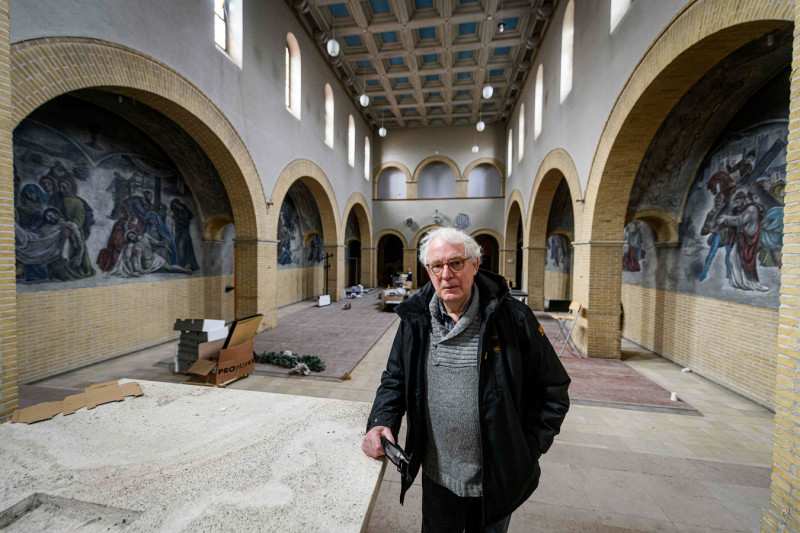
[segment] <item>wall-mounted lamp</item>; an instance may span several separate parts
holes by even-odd
[[[433,220],[434,224],[441,224],[442,218],[439,213],[437,208],[433,216]]]
[[[409,227],[411,227],[414,223],[414,219],[411,217],[407,217],[405,220],[405,224]]]

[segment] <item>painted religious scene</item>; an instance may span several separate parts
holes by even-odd
[[[282,204],[278,228],[278,269],[317,267],[322,266],[324,255],[321,220],[311,191],[300,182],[296,182],[290,188]]]
[[[771,60],[778,73],[744,97],[728,92],[728,100],[740,101],[741,105],[707,149],[677,154],[663,144],[651,147],[649,159],[641,166],[629,205],[629,215],[646,219],[659,210],[678,219],[678,242],[656,245],[658,237],[646,221],[634,220],[624,229],[623,282],[694,294],[724,300],[771,308],[779,307],[787,139],[789,70],[779,63],[779,48],[772,58],[762,64],[747,63],[747,54],[737,62],[726,59],[734,73],[743,76],[752,87],[760,80],[754,70],[767,68]],[[698,110],[693,89],[665,122],[677,121],[686,124],[683,134],[692,139],[695,129],[702,133],[711,123],[720,121],[710,110]],[[705,78],[697,86],[708,85],[706,93],[725,90],[727,81],[712,84]],[[670,178],[657,182],[654,177],[658,168],[668,172]],[[790,42],[790,35],[779,33],[776,37],[784,49]],[[708,77],[719,80],[732,73],[712,72]],[[690,181],[682,179],[688,170],[697,169]],[[695,124],[689,129],[688,117],[695,117]]]
[[[171,157],[149,136],[118,114],[85,99],[68,95],[56,99],[36,110],[17,127],[13,136],[15,204],[16,277],[19,291],[69,289],[114,284],[142,280],[150,281],[190,276],[220,274],[228,265],[218,265],[207,272],[203,264],[202,217],[190,188]],[[157,131],[159,124],[154,122],[150,125]]]

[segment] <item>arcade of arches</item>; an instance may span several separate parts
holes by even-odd
[[[234,105],[213,90],[213,100],[190,77],[139,50],[91,38],[43,38],[14,42],[4,34],[3,67],[11,86],[0,89],[6,140],[2,148],[5,209],[3,275],[0,416],[7,418],[17,405],[19,385],[176,338],[171,326],[177,316],[211,316],[228,320],[262,312],[264,329],[276,327],[279,307],[328,293],[337,302],[348,286],[385,287],[395,274],[411,272],[415,289],[429,280],[416,255],[420,238],[440,224],[461,225],[482,244],[481,267],[503,275],[535,311],[562,309],[574,300],[583,305],[573,337],[581,354],[590,358],[620,359],[622,338],[631,340],[777,413],[776,454],[796,465],[797,457],[784,452],[783,442],[800,442],[799,372],[800,261],[797,254],[800,134],[796,106],[799,76],[790,65],[800,62],[794,2],[721,2],[693,0],[654,33],[603,112],[595,139],[578,150],[538,141],[529,123],[524,156],[506,148],[507,130],[519,122],[517,107],[494,131],[495,140],[481,143],[479,155],[444,141],[435,145],[422,127],[412,147],[372,136],[370,123],[358,119],[359,131],[371,137],[373,173],[365,183],[362,168],[339,161],[344,128],[304,153],[301,140],[313,137],[308,113],[302,113],[302,133],[282,139],[273,153],[261,153],[256,145],[278,133],[260,136],[246,130]],[[543,135],[555,128],[554,114],[544,114]],[[471,144],[474,125],[459,126]],[[798,491],[800,480],[779,480]],[[335,93],[336,106],[345,104],[345,94]],[[779,515],[783,499],[769,511]]]

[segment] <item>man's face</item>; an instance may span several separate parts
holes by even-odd
[[[61,182],[59,186],[59,190],[66,196],[70,196],[71,191],[70,190],[69,184],[66,182]]]
[[[446,305],[450,309],[457,309],[463,311],[470,298],[473,281],[478,269],[478,261],[468,260],[460,272],[453,272],[447,264],[438,276],[428,269],[437,295]],[[454,259],[464,259],[466,255],[464,245],[455,245],[437,238],[430,243],[428,251],[428,264],[446,263]]]

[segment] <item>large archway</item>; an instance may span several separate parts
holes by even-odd
[[[358,274],[349,277],[357,277],[363,286],[374,286],[375,282],[374,275],[374,263],[375,247],[372,240],[372,221],[366,200],[361,193],[353,193],[348,200],[343,213],[343,233],[339,239],[347,246],[349,241],[348,228],[353,226],[353,232],[359,243],[359,249]]]
[[[376,244],[376,283],[378,287],[384,287],[391,286],[392,276],[408,271],[410,268],[405,264],[405,260],[407,245],[405,238],[401,233],[395,230],[387,229],[376,234],[373,239]]]
[[[227,119],[213,103],[191,83],[167,66],[133,50],[103,41],[80,38],[48,38],[27,41],[10,46],[10,91],[9,134],[31,112],[58,96],[81,89],[97,88],[142,102],[179,125],[211,160],[229,194],[237,232],[235,274],[239,282],[235,292],[236,316],[264,313],[263,328],[274,324],[275,314],[270,312],[266,289],[271,283],[271,272],[264,267],[271,247],[265,241],[267,204],[256,168],[241,138]],[[82,324],[82,328],[102,331],[101,335],[92,342],[83,364],[143,347],[117,337],[125,333],[122,329]],[[116,308],[115,303],[108,300],[108,294],[86,289],[59,291],[57,307],[66,309],[87,308]],[[5,326],[2,336],[2,365],[16,359],[18,309],[26,303],[13,299],[14,305],[3,307],[2,316]],[[3,404],[11,410],[16,404],[17,390],[14,386],[3,393]],[[145,304],[137,297],[125,299],[123,291],[114,291],[111,297],[124,299],[125,305]],[[3,237],[10,243],[14,243],[14,225],[9,220]],[[165,339],[173,335],[167,319],[160,329]],[[6,264],[12,265],[11,271],[3,273],[13,275],[14,253],[12,248]],[[4,198],[8,205],[14,204],[10,187]],[[54,359],[69,360],[54,353]]]
[[[490,229],[485,228],[474,231],[471,236],[476,239],[482,250],[480,261],[480,268],[499,274],[500,274],[500,250],[505,247],[502,235],[495,231]]]
[[[514,189],[510,197],[506,208],[504,230],[504,247],[501,251],[501,274],[512,283],[513,288],[520,289],[523,285],[523,255],[522,250],[526,225],[523,218],[523,207],[524,203],[522,195],[518,189]]]
[[[571,157],[565,150],[558,148],[548,153],[539,168],[533,186],[527,212],[528,242],[525,252],[527,261],[529,305],[535,310],[544,310],[545,295],[544,290],[548,220],[556,191],[560,183],[565,182],[572,200],[571,205],[575,220],[580,218],[581,193],[577,171]]]
[[[343,298],[345,262],[344,244],[341,240],[342,230],[338,215],[337,202],[331,185],[327,177],[320,167],[308,160],[300,159],[292,162],[282,171],[274,186],[271,198],[275,206],[281,206],[294,183],[298,182],[308,189],[318,210],[321,227],[321,236],[323,251],[322,261],[324,270],[322,286],[326,287],[332,301],[337,301]],[[278,229],[281,213],[280,208],[270,210],[268,221],[271,239],[278,241]],[[277,286],[273,286],[271,290],[277,300]]]
[[[628,198],[639,166],[659,126],[684,94],[715,65],[736,49],[794,19],[794,2],[778,2],[765,5],[759,2],[720,3],[709,1],[698,1],[686,8],[659,37],[644,56],[624,87],[606,123],[590,170],[585,196],[585,206],[581,224],[576,227],[575,265],[588,274],[575,279],[572,296],[585,306],[575,332],[579,348],[590,356],[620,358],[620,297],[621,283],[620,254]]]

